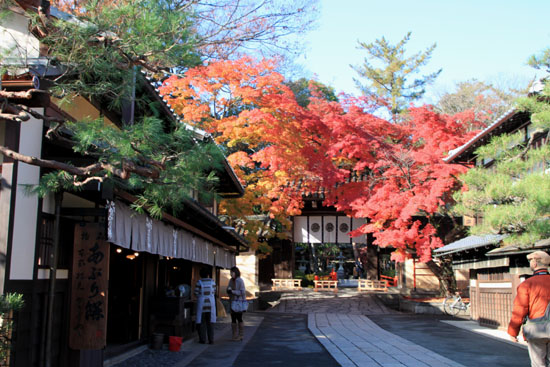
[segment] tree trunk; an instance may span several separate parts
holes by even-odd
[[[445,296],[443,295],[453,294],[457,291],[456,280],[452,267],[451,258],[449,257],[445,257],[441,259],[440,265],[432,260],[428,261],[426,264],[433,273],[439,280],[440,286],[440,295]]]
[[[311,255],[310,258],[310,263],[311,269],[313,273],[317,273],[318,271],[318,261],[316,253],[314,244],[310,242],[309,247]]]

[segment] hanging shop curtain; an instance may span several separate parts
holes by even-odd
[[[145,215],[137,213],[125,204],[119,201],[111,201],[108,205],[108,241],[121,247],[141,252],[145,252],[169,257],[180,258],[196,262],[228,268],[235,266],[235,255],[227,250],[208,241],[184,229],[178,228],[153,219]]]

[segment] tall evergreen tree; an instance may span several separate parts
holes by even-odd
[[[419,52],[409,57],[405,56],[405,47],[410,38],[412,32],[408,32],[397,44],[392,45],[383,37],[371,43],[359,42],[359,49],[368,53],[362,65],[351,67],[359,74],[359,79],[353,79],[363,94],[376,100],[390,112],[393,120],[408,107],[408,103],[418,100],[424,95],[426,86],[434,81],[440,73],[441,69],[436,72],[421,76],[411,81],[412,76],[418,73],[421,67],[427,64],[437,44],[428,47],[424,52]]]
[[[549,136],[550,124],[550,83],[546,80],[539,91],[517,101],[517,109],[527,111],[531,114],[531,124],[527,137],[524,130],[511,134],[506,134],[493,138],[489,144],[481,147],[476,152],[478,159],[494,160],[490,169],[472,168],[462,179],[469,190],[456,196],[459,203],[456,208],[457,212],[464,215],[481,215],[483,219],[482,223],[472,228],[472,233],[495,233],[508,235],[504,243],[528,246],[539,240],[550,238],[550,154]],[[530,61],[531,66],[550,72],[550,48],[538,56],[533,56]]]
[[[324,84],[313,80],[309,80],[305,78],[299,78],[299,79],[291,81],[285,83],[291,89],[295,96],[296,100],[299,105],[303,107],[307,107],[311,101],[312,96],[319,97],[334,102],[338,101],[338,97],[336,95],[333,87]]]

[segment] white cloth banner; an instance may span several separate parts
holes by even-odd
[[[108,241],[121,247],[143,252],[147,252],[164,256],[184,259],[225,268],[230,268],[236,265],[234,254],[186,230],[169,225],[134,211],[128,206],[119,201],[108,203],[109,212],[108,217]]]

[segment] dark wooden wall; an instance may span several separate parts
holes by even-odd
[[[17,367],[38,367],[44,365],[44,351],[46,333],[47,303],[49,280],[24,281],[19,279],[18,281],[8,281],[6,285],[6,292],[16,292],[22,294],[25,302],[25,307],[15,315],[14,339],[11,365]],[[54,312],[52,340],[52,366],[64,367],[69,366],[68,327],[69,300],[68,295],[68,279],[57,280],[54,307]]]
[[[521,283],[518,275],[508,273],[510,269],[506,268],[485,269],[472,273],[476,282],[476,287],[470,287],[471,319],[478,321],[480,325],[488,327],[506,330],[511,317],[513,306],[513,301],[516,295],[517,286]],[[498,285],[493,287],[490,285]]]
[[[259,263],[259,284],[261,289],[271,289],[271,279],[276,278],[292,278],[294,273],[294,266],[295,260],[293,243],[289,240],[272,239],[268,242],[273,249],[272,253],[260,258]]]

